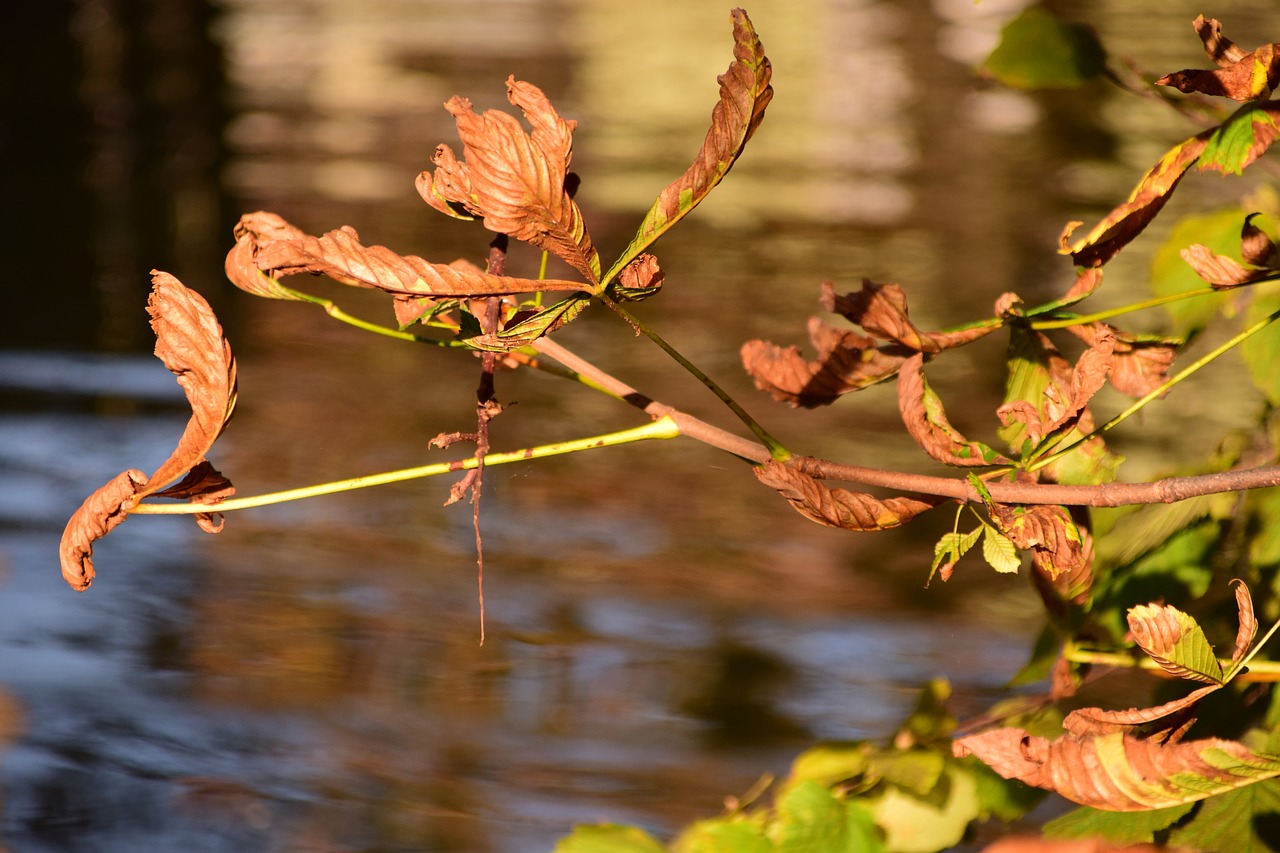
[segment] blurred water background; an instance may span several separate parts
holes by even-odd
[[[817,739],[887,737],[929,677],[950,677],[959,715],[981,711],[1024,660],[1039,610],[1025,577],[995,577],[975,559],[926,590],[933,540],[952,514],[877,536],[836,533],[803,520],[731,458],[689,442],[634,446],[491,470],[483,502],[488,642],[480,646],[470,508],[442,507],[450,482],[432,480],[231,515],[224,533],[210,538],[184,519],[134,518],[97,547],[98,582],[76,595],[60,579],[55,550],[64,521],[89,492],[128,466],[151,470],[169,453],[187,418],[184,397],[152,351],[144,307],[152,267],[172,272],[211,301],[240,360],[240,407],[212,458],[245,495],[452,458],[426,441],[473,424],[476,360],[361,334],[304,305],[251,299],[221,278],[238,213],[271,209],[313,234],[349,223],[365,241],[441,261],[484,258],[487,233],[430,211],[412,188],[438,142],[457,142],[443,102],[454,93],[502,109],[507,74],[539,84],[565,116],[579,120],[574,161],[588,227],[610,261],[656,193],[687,166],[701,142],[731,48],[727,5],[700,0],[45,0],[6,4],[0,116],[7,276],[0,322],[0,822],[6,850],[545,851],[577,821],[634,821],[661,835],[719,808]],[[821,412],[792,412],[756,393],[738,366],[737,347],[751,337],[800,344],[823,278],[852,291],[864,277],[904,284],[917,322],[930,329],[984,317],[1004,290],[1042,299],[1070,284],[1070,268],[1053,250],[1064,221],[1099,217],[1168,146],[1196,129],[1171,111],[1106,88],[1028,96],[1000,89],[971,74],[1023,0],[764,0],[748,7],[774,65],[776,98],[741,163],[704,206],[657,245],[667,289],[637,309],[794,449],[857,463],[933,471],[901,436],[892,386],[870,389]],[[510,449],[634,425],[635,411],[550,376],[500,374],[494,447]],[[1097,26],[1108,47],[1157,73],[1206,63],[1189,23],[1202,8],[1184,0],[1056,4]],[[559,338],[645,392],[732,428],[714,399],[614,317],[595,311]],[[939,360],[931,376],[961,430],[992,435],[1002,344],[993,340]],[[1254,34],[1280,38],[1280,13],[1263,0],[1223,11],[1225,31],[1251,48]],[[1200,179],[1169,207],[1238,199],[1247,183]],[[1144,293],[1142,249],[1109,267],[1108,286]],[[362,317],[392,322],[386,301],[316,285]],[[1187,394],[1186,411],[1217,429],[1238,415]],[[508,271],[534,273],[537,256],[514,251]]]

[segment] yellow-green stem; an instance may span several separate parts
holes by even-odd
[[[479,464],[475,456],[455,461],[439,463],[343,480],[290,490],[228,500],[212,504],[186,503],[142,503],[130,510],[130,514],[184,515],[205,512],[224,512],[268,505],[440,475],[475,468]],[[483,464],[487,467],[652,439],[668,439],[678,437],[682,431],[672,418],[664,417],[641,426],[616,432],[502,453],[491,453],[485,456]]]

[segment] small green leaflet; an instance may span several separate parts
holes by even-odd
[[[994,527],[984,524],[983,557],[997,572],[1006,573],[1016,573],[1021,565],[1020,555],[1012,541],[997,531]]]
[[[934,551],[934,559],[931,567],[930,580],[943,562],[952,563],[956,562],[973,547],[984,528],[980,526],[967,533],[953,532],[946,534],[936,543]]]

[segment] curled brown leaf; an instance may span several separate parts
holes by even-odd
[[[757,478],[762,484],[778,491],[798,512],[817,523],[846,530],[866,532],[891,529],[899,526],[946,500],[938,497],[893,497],[882,500],[867,494],[829,488],[815,478],[775,461],[770,461],[753,469]]]
[[[138,490],[146,484],[148,478],[140,471],[132,469],[121,473],[91,494],[70,518],[63,532],[60,544],[60,563],[63,577],[74,590],[83,591],[89,587],[96,575],[92,560],[93,544],[125,520],[129,508],[133,507]]]
[[[1028,353],[1042,365],[1049,379],[1039,400],[1013,400],[999,407],[997,414],[1006,426],[1019,422],[1025,425],[1028,436],[1035,442],[1056,430],[1076,425],[1083,427],[1092,420],[1087,417],[1087,404],[1105,382],[1114,363],[1115,333],[1105,326],[1096,332],[1089,347],[1072,367],[1046,336],[1037,331],[1025,342]]]
[[[237,392],[237,370],[232,352],[208,303],[170,274],[154,270],[152,291],[148,304],[152,327],[157,337],[155,352],[183,388],[193,413],[174,451],[149,478],[133,469],[121,473],[91,495],[69,521],[62,538],[59,554],[63,576],[78,592],[88,588],[95,575],[91,559],[93,543],[120,524],[141,499],[153,495],[213,503],[234,493],[234,487],[205,460],[205,455],[225,428],[234,410]],[[216,533],[221,523],[206,512],[196,519],[203,529]]]
[[[747,341],[740,353],[744,367],[759,389],[792,406],[810,408],[830,404],[844,394],[882,382],[893,377],[909,352],[900,347],[880,347],[875,340],[851,331],[836,329],[815,316],[808,323],[809,336],[818,356],[812,360],[806,359],[797,346],[784,348],[762,340]]]
[[[1221,34],[1221,24],[1215,19],[1207,19],[1201,14],[1192,24],[1204,43],[1207,55],[1220,67],[1216,70],[1187,69],[1169,74],[1155,81],[1157,85],[1171,86],[1185,93],[1193,92],[1230,98],[1237,101],[1266,100],[1280,81],[1280,45],[1270,43],[1247,53]]]
[[[996,326],[977,327],[954,333],[923,332],[909,320],[906,295],[900,284],[876,284],[865,278],[860,291],[837,296],[832,282],[823,282],[821,301],[825,309],[843,316],[877,338],[899,343],[912,350],[932,354],[979,339],[994,331]]]
[[[1115,732],[1122,732],[1167,742],[1179,740],[1190,720],[1190,713],[1202,698],[1222,688],[1221,684],[1210,684],[1195,690],[1185,696],[1154,707],[1109,711],[1094,707],[1080,708],[1068,714],[1062,724],[1065,731],[1074,738],[1080,739]]]
[[[946,464],[964,467],[977,467],[1004,464],[1010,461],[981,442],[969,441],[950,424],[938,398],[929,387],[923,372],[924,353],[919,353],[903,362],[899,370],[898,379],[898,393],[899,409],[907,430],[919,446],[931,457]]]
[[[990,508],[992,519],[1000,531],[1020,550],[1031,550],[1035,567],[1050,581],[1054,581],[1064,574],[1072,576],[1077,587],[1082,586],[1087,592],[1093,554],[1091,538],[1085,536],[1072,518],[1067,507],[1046,505],[1032,506],[1008,506],[994,503]],[[1071,597],[1079,596],[1080,590],[1076,589]]]
[[[1181,342],[1177,339],[1137,335],[1106,324],[1097,323],[1068,327],[1070,331],[1091,347],[1106,333],[1114,335],[1113,363],[1107,379],[1116,391],[1138,399],[1152,392],[1165,383]]]

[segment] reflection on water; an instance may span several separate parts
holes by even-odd
[[[0,317],[0,724],[5,837],[18,850],[545,850],[577,820],[633,820],[661,833],[709,813],[816,739],[886,736],[927,678],[950,676],[960,716],[981,710],[1020,663],[1033,606],[1024,585],[973,571],[924,591],[929,529],[854,538],[818,528],[792,513],[729,459],[675,442],[489,471],[485,501],[487,643],[480,647],[470,512],[442,506],[448,483],[418,483],[235,515],[215,540],[180,519],[134,518],[98,547],[99,580],[87,595],[68,591],[54,557],[62,523],[86,493],[124,467],[152,468],[166,456],[187,418],[179,388],[151,356],[143,306],[150,267],[166,267],[211,297],[240,357],[242,402],[214,458],[245,495],[446,458],[426,440],[468,426],[476,377],[474,360],[366,338],[302,306],[249,299],[217,280],[236,213],[266,207],[315,232],[352,223],[367,240],[441,260],[482,254],[487,237],[427,210],[411,187],[437,142],[455,140],[441,102],[456,92],[499,108],[507,73],[538,83],[579,127],[575,157],[588,221],[605,253],[628,240],[628,225],[698,148],[729,52],[727,7],[679,2],[492,2],[483,6],[436,1],[176,0],[145,16],[123,1],[81,0],[73,16],[28,11],[9,56],[49,88],[18,106],[62,117],[4,138],[12,173],[5,178],[32,198],[11,271],[15,309]],[[797,342],[823,277],[852,288],[862,276],[904,282],[926,326],[983,316],[999,292],[1059,288],[1067,277],[1048,254],[1064,220],[1093,214],[1187,126],[1139,103],[1117,119],[1098,92],[1029,99],[976,84],[964,70],[1022,3],[771,1],[749,8],[775,66],[776,100],[745,158],[702,210],[658,246],[670,287],[642,311],[787,441],[858,463],[919,465],[899,433],[891,387],[819,413],[785,412],[756,396],[735,362],[738,343],[752,336]],[[495,442],[507,449],[634,424],[630,411],[542,375],[502,374]],[[705,393],[603,315],[566,329],[565,341],[654,395],[718,419]],[[1124,51],[1160,68],[1202,62],[1188,23],[1200,9],[1141,3],[1082,7]],[[966,387],[975,403],[951,411],[960,428],[988,429],[990,389]],[[1107,121],[1149,126],[1154,151],[1119,149]],[[966,354],[938,363],[937,384],[955,394],[976,363]],[[1260,31],[1267,4],[1239,4],[1237,32]],[[354,312],[389,321],[384,303],[345,296]]]

